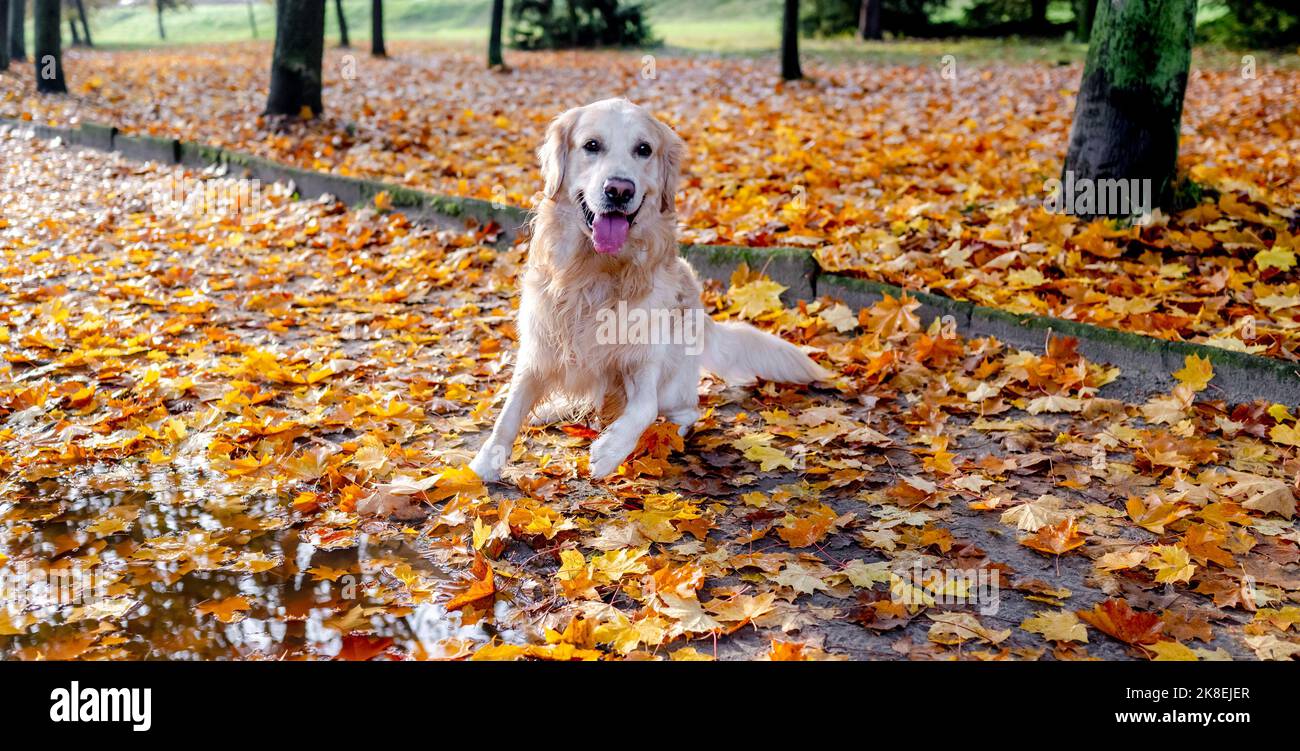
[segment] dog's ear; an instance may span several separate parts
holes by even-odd
[[[653,119],[655,126],[660,132],[660,146],[658,152],[661,180],[661,214],[675,214],[675,196],[680,179],[682,164],[686,154],[686,147],[683,140],[667,125],[657,119]]]
[[[570,140],[572,136],[572,130],[578,119],[578,110],[574,108],[567,111],[553,120],[548,127],[544,141],[537,153],[544,182],[544,196],[548,199],[553,199],[563,184],[567,165]]]

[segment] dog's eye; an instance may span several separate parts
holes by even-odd
[[[652,148],[648,143],[642,142],[636,148],[636,154],[642,158],[651,156],[653,152]]]
[[[601,149],[600,143],[594,139],[589,139],[583,146],[584,150],[590,153],[598,153]]]

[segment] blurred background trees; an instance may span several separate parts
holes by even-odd
[[[865,38],[897,37],[1002,36],[1072,37],[1077,41],[1086,41],[1090,34],[1098,0],[803,0],[801,27],[805,34],[827,37],[855,34]],[[1236,46],[1287,47],[1300,43],[1300,0],[1200,0],[1197,32],[1201,40]]]
[[[654,42],[642,3],[616,0],[514,0],[510,3],[512,24],[510,34],[512,46],[521,49],[545,49],[608,46],[624,46],[645,45]]]
[[[1278,48],[1300,44],[1300,0],[1216,0],[1211,7],[1222,7],[1226,11],[1215,20],[1203,25],[1197,30],[1203,39],[1232,45],[1270,47]]]
[[[10,49],[8,33],[9,4],[10,0],[0,0],[0,71],[8,70],[10,60]]]
[[[164,20],[164,11],[174,11],[186,8],[191,7],[190,0],[152,0],[156,14],[158,35],[160,39],[166,39],[166,34]]]
[[[893,35],[919,35],[932,29],[931,16],[947,5],[946,0],[805,0],[801,23],[803,31],[807,34],[819,36],[830,36],[857,33],[864,38],[880,38],[886,30]],[[868,30],[866,34],[862,33],[862,18],[864,14],[876,22],[867,24]]]
[[[752,43],[762,47],[781,37],[785,0],[387,0],[326,0],[334,9],[327,13],[327,36],[354,44],[369,31],[372,54],[385,56],[384,20],[405,37],[443,36],[458,39],[491,32],[494,6],[503,5],[502,45],[525,50],[604,46],[648,46],[657,42],[656,28],[674,42],[682,29],[715,26],[730,39],[748,33],[738,29],[760,29],[766,41]],[[1087,42],[1099,0],[799,0],[799,32],[806,37],[880,39],[974,37],[1014,37]],[[61,0],[63,45],[101,43],[109,46],[148,44],[151,38],[176,43],[266,38],[265,25],[275,14],[275,0]],[[1300,0],[1198,0],[1197,40],[1231,47],[1293,49],[1300,44]],[[30,51],[33,29],[32,0],[8,0],[9,58],[23,61]],[[734,40],[739,50],[752,51],[756,47]]]

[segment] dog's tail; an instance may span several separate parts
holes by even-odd
[[[829,381],[833,376],[793,344],[743,322],[717,322],[707,317],[707,340],[702,359],[703,368],[731,382],[751,382],[757,377],[773,381],[788,383],[807,383],[818,380]]]

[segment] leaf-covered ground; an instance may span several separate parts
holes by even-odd
[[[113,122],[132,132],[162,134],[242,149],[310,168],[386,178],[419,188],[529,205],[539,184],[533,154],[548,120],[568,107],[620,93],[650,107],[685,136],[692,156],[679,202],[687,241],[814,247],[825,267],[1021,312],[1041,313],[1173,339],[1184,339],[1291,360],[1300,359],[1300,270],[1295,265],[1300,199],[1300,72],[1258,64],[1194,70],[1185,100],[1181,171],[1220,196],[1145,228],[1116,229],[1046,212],[1044,181],[1059,176],[1080,74],[1078,65],[955,63],[956,78],[944,79],[942,65],[886,66],[863,63],[809,63],[812,82],[782,86],[775,61],[660,56],[651,63],[640,53],[514,54],[508,75],[484,71],[479,54],[417,46],[401,47],[399,57],[385,61],[328,52],[324,119],[288,129],[262,120],[270,48],[252,44],[165,52],[70,53],[68,64],[75,98],[36,98],[26,77],[0,78],[0,116],[60,124]]]
[[[660,422],[614,480],[593,483],[584,475],[591,430],[579,424],[530,429],[518,445],[508,484],[483,487],[463,465],[489,426],[513,356],[516,277],[525,250],[486,245],[493,238],[413,227],[401,216],[320,201],[294,202],[274,188],[246,213],[193,213],[154,194],[174,173],[6,134],[0,138],[0,570],[9,584],[76,570],[93,574],[94,590],[54,603],[35,587],[8,588],[0,619],[0,655],[7,659],[206,658],[318,659],[497,658],[1289,659],[1300,652],[1300,534],[1294,518],[1299,436],[1285,408],[1264,404],[1230,407],[1207,391],[1208,362],[1188,361],[1173,392],[1130,405],[1103,396],[1115,369],[1084,360],[1065,339],[1028,353],[919,326],[912,301],[890,299],[858,315],[828,299],[791,309],[778,302],[779,286],[741,270],[726,291],[714,283],[706,295],[716,317],[743,317],[809,347],[839,376],[831,388],[705,386],[705,417],[685,442]],[[358,513],[374,506],[412,512],[405,522]]]

